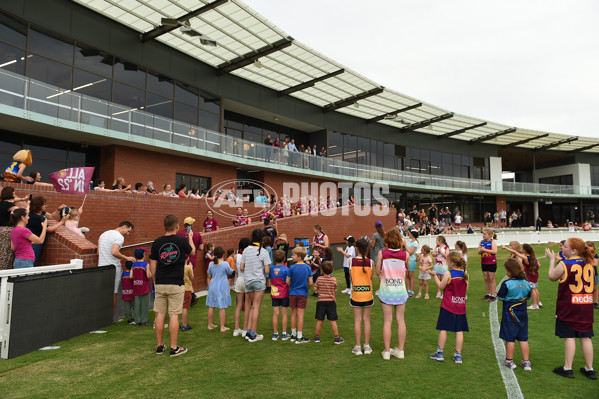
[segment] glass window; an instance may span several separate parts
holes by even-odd
[[[85,152],[81,152],[70,150],[69,149],[68,158],[69,163],[72,163],[85,164],[86,160],[86,154]]]
[[[219,97],[202,94],[200,97],[200,107],[202,110],[209,111],[215,113],[220,113],[220,99]]]
[[[447,176],[451,176],[453,175],[452,168],[453,170],[452,163],[452,154],[447,153],[443,153],[442,155],[442,159],[443,175]]]
[[[0,43],[0,69],[9,71],[17,73],[21,75],[25,75],[25,51],[1,42]]]
[[[216,131],[216,132],[220,131],[220,115],[209,112],[200,109],[199,114],[199,126],[211,130]]]
[[[357,138],[356,136],[348,135],[344,135],[344,146],[346,147],[346,151],[357,148]]]
[[[26,49],[27,31],[27,25],[0,12],[0,40],[7,42],[22,48],[22,49]]]
[[[365,151],[370,152],[370,140],[366,138],[359,137],[358,140],[358,148]]]
[[[225,133],[229,136],[240,138],[244,137],[242,131],[230,128],[226,128],[228,129],[225,129]]]
[[[199,98],[197,89],[186,85],[182,83],[177,83],[175,86],[175,99],[186,103],[194,106],[198,106],[198,100]]]
[[[395,152],[395,146],[394,144],[384,143],[384,154],[394,156]]]
[[[421,150],[418,148],[412,148],[411,151],[411,155],[410,159],[415,160],[413,159],[420,160],[421,158]]]
[[[113,56],[90,47],[84,47],[79,45],[76,47],[75,58],[75,65],[81,68],[107,77],[112,78],[112,71],[114,62],[114,58]]]
[[[133,87],[119,82],[115,81],[113,91],[113,102],[132,108],[139,108],[145,106],[145,91]]]
[[[389,168],[394,168],[396,167],[395,162],[395,156],[393,155],[389,155],[385,154],[384,157],[384,167]],[[391,146],[393,146],[392,144]]]
[[[111,99],[112,80],[108,79],[105,77],[81,70],[75,69],[73,83],[73,91],[91,96],[100,99],[110,101]]]
[[[152,93],[147,93],[147,104],[144,110],[149,113],[162,116],[169,119],[173,119],[173,101],[172,99],[157,95]]]
[[[338,132],[330,131],[329,134],[329,149],[333,146],[340,147],[338,148],[342,147],[343,143],[343,138],[342,134]]]
[[[44,55],[56,60],[73,65],[73,59],[74,47],[72,41],[56,37],[36,29],[37,28],[31,28],[29,35],[29,42],[28,46],[29,51]]]
[[[420,159],[423,160],[427,161],[431,159],[431,151],[427,149],[421,149]]]
[[[244,128],[244,127],[243,123],[231,120],[225,120],[226,126],[232,128],[240,130],[243,130]]]
[[[182,103],[175,101],[174,106],[174,119],[197,126],[198,124],[198,111],[197,107],[195,107]]]
[[[431,161],[435,162],[440,164],[442,161],[442,156],[440,152],[436,151],[431,151],[430,156]]]
[[[173,98],[174,92],[174,85],[172,80],[162,75],[156,75],[148,72],[147,81],[147,90],[151,91],[158,94],[171,98]]]
[[[71,89],[72,85],[72,67],[37,55],[29,55],[27,62],[27,76],[37,80],[67,89]]]
[[[452,155],[453,159],[453,164],[456,165],[460,165],[461,163],[461,156],[458,154],[454,154]]]
[[[120,60],[118,60],[114,67],[114,79],[116,79],[131,85],[145,89],[146,85],[146,72],[135,64],[127,62]]]

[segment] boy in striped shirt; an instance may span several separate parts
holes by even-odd
[[[333,263],[329,261],[322,262],[321,268],[323,275],[319,277],[314,286],[314,290],[318,295],[318,300],[316,308],[316,313],[315,317],[317,321],[314,343],[320,343],[320,334],[325,315],[331,324],[334,336],[334,344],[340,344],[344,342],[343,338],[339,336],[337,321],[338,317],[336,309],[335,294],[337,290],[337,279],[331,276],[334,268]]]

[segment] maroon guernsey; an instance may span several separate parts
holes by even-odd
[[[561,261],[565,271],[565,276],[559,282],[556,306],[556,315],[558,319],[562,321],[576,331],[583,332],[588,332],[592,330],[594,320],[593,307],[594,273],[593,266],[580,257],[573,257]]]

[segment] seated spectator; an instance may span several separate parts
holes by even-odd
[[[133,194],[146,195],[148,194],[147,189],[147,187],[142,184],[144,183],[139,182],[135,184],[135,188],[132,192]]]
[[[163,186],[163,190],[162,195],[168,197],[178,197],[174,190],[172,189],[170,184],[164,184]]]
[[[177,193],[178,197],[183,198],[189,198],[189,196],[191,193],[191,191],[187,192],[187,188],[186,183],[181,183],[180,187],[178,188]]]
[[[95,185],[94,190],[98,190],[103,191],[101,190],[108,191],[112,191],[110,190],[105,188],[105,181],[102,179],[98,179],[95,181]]]
[[[53,185],[54,184],[41,182],[41,176],[40,172],[36,171],[32,171],[29,176],[30,177],[32,178],[32,181],[26,181],[27,184],[31,184],[39,186],[48,186],[53,187]]]
[[[189,195],[189,198],[198,199],[202,197],[203,196],[199,194],[199,188],[197,187],[193,188],[192,188]]]
[[[160,194],[154,189],[154,185],[152,181],[148,181],[146,184],[147,189],[145,190],[150,194]]]
[[[125,185],[125,179],[121,177],[119,177],[114,181],[113,186],[113,190],[117,191],[126,192],[130,192],[131,190],[131,185]]]
[[[547,228],[553,228],[555,227],[550,219],[549,221],[548,219],[547,224]]]
[[[474,230],[470,224],[468,224],[467,229],[467,234],[474,234]]]

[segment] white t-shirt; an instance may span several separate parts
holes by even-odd
[[[344,256],[343,263],[343,267],[345,268],[349,268],[351,264],[352,260],[355,256],[355,247],[353,246],[347,246],[345,250],[346,253],[350,255],[350,257]]]
[[[456,215],[455,218],[455,223],[457,224],[461,224],[462,221],[462,217],[460,215]]]
[[[116,230],[110,230],[105,232],[99,237],[98,244],[98,259],[99,266],[116,265],[114,266],[120,267],[121,263],[120,259],[116,258],[111,253],[112,248],[114,244],[118,244],[120,249],[124,242],[124,236]]]
[[[258,247],[250,245],[243,252],[242,257],[242,261],[245,265],[244,276],[244,281],[246,285],[251,282],[258,281],[266,282],[265,272],[264,267],[271,264],[271,260],[267,250],[262,247],[258,253]]]

